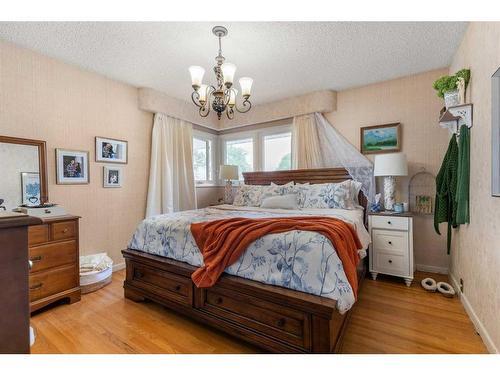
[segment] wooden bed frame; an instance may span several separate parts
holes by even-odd
[[[185,263],[131,249],[122,250],[126,263],[126,279],[124,283],[125,297],[137,302],[151,300],[250,343],[271,352],[284,353],[329,353],[341,351],[343,335],[351,314],[351,310],[342,316],[336,309],[336,301],[326,298],[224,274],[212,288],[197,288],[191,280],[191,275],[196,268]],[[244,174],[245,184],[281,184],[293,181],[300,183],[308,182],[313,183],[340,182],[351,178],[344,168],[267,172],[249,172]],[[359,285],[364,277],[367,262],[360,262],[358,269]],[[360,194],[360,204],[366,208],[366,198]]]

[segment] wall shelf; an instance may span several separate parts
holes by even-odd
[[[440,126],[449,130],[454,133],[458,133],[461,126],[465,124],[469,128],[471,128],[473,124],[473,106],[470,102],[469,104],[464,104],[451,107],[444,111],[440,117],[439,122]]]

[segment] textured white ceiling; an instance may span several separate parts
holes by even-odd
[[[230,34],[222,41],[223,55],[237,66],[236,77],[247,76],[254,78],[252,101],[256,103],[284,98],[322,89],[340,90],[448,66],[468,24],[453,22],[356,22],[244,22],[240,23],[216,22],[101,22],[0,22],[0,38],[138,87],[151,87],[181,99],[190,100],[190,78],[187,68],[191,65],[202,65],[206,70],[204,81],[215,82],[212,69],[217,51],[217,38],[210,33],[213,25],[222,24],[228,28]]]

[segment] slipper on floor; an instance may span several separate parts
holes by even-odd
[[[437,283],[437,290],[441,293],[446,297],[448,298],[452,298],[455,294],[455,291],[453,287],[449,284],[445,282],[441,282]]]
[[[431,292],[435,292],[437,288],[437,285],[435,280],[431,278],[426,278],[421,281],[421,286],[427,291]]]

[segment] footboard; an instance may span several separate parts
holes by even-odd
[[[126,262],[126,279],[124,283],[125,297],[135,301],[151,300],[202,322],[271,352],[282,353],[320,353],[339,352],[342,342],[342,335],[348,321],[350,313],[341,316],[335,308],[336,301],[325,298],[224,274],[214,287],[208,288],[196,288],[190,277],[196,268],[184,263],[134,250],[128,249],[122,251]]]

